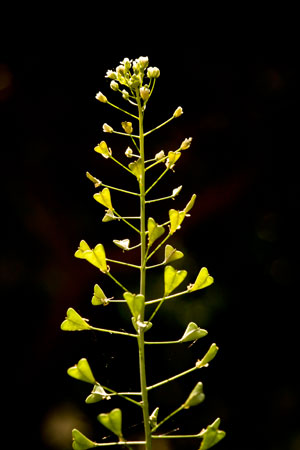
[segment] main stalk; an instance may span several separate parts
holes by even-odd
[[[146,225],[145,202],[145,168],[144,141],[143,118],[144,115],[141,103],[139,92],[137,90],[137,100],[139,115],[139,133],[140,155],[142,166],[142,173],[139,185],[140,187],[140,222],[141,244],[141,258],[140,281],[140,292],[145,298],[146,292]],[[140,381],[142,397],[142,402],[145,438],[145,446],[146,450],[151,450],[152,448],[150,423],[149,420],[149,410],[148,395],[146,379],[145,356],[144,333],[144,328],[140,327],[138,329],[139,366],[140,374]],[[142,323],[144,320],[144,312],[142,317],[140,319]]]

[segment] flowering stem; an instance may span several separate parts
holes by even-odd
[[[188,435],[152,435],[152,438],[155,439],[175,439],[192,438],[197,438],[201,437],[199,433],[198,434]]]
[[[168,123],[174,119],[174,116],[173,116],[161,124],[149,131],[145,133],[144,132],[144,136],[146,136],[160,128]]]
[[[125,136],[129,137],[138,138],[140,138],[138,137],[140,136],[131,134],[124,132],[120,132],[113,130],[112,133]]]
[[[150,165],[145,169],[146,171],[150,169],[160,163],[164,162],[168,157],[168,155],[165,156],[158,160],[153,159],[156,161],[154,163]],[[173,152],[176,153],[180,151],[181,149],[182,148],[179,148]],[[153,160],[150,160],[146,162],[150,162]]]
[[[143,441],[122,441],[124,440],[116,442],[100,443],[94,443],[94,446],[97,447],[118,446],[122,446],[135,445],[143,445],[147,442]]]
[[[173,199],[174,197],[174,195],[169,195],[169,196],[161,198],[151,200],[147,200],[146,203],[152,203],[160,201],[169,199]]]
[[[127,171],[131,174],[132,174],[132,171],[121,163],[111,155],[109,157],[116,163],[121,166],[121,167]]]
[[[147,261],[151,258],[162,245],[168,240],[171,235],[170,232],[157,246],[152,252],[151,254],[147,256]]]
[[[107,102],[108,104],[113,107],[132,117],[138,120],[139,119],[138,117],[115,105],[108,101]]]
[[[174,341],[145,341],[144,343],[148,345],[156,345],[173,344],[177,344],[181,342],[178,340]]]
[[[162,262],[151,266],[146,266],[146,270],[155,268],[160,267],[164,265],[165,265],[165,261]]]
[[[160,382],[148,387],[148,391],[161,386],[172,381],[188,374],[198,369],[198,367],[196,366],[192,367],[192,368],[178,374],[174,376],[164,380]]]
[[[145,167],[144,144],[143,115],[143,108],[142,108],[140,95],[137,88],[136,93],[139,115],[139,141],[142,169],[141,173],[142,173],[139,184],[140,190],[140,218],[141,254],[140,283],[140,294],[145,297],[146,291],[146,222],[145,199]],[[139,360],[140,376],[140,381],[142,396],[143,418],[146,444],[145,446],[146,450],[151,450],[152,448],[151,433],[149,415],[149,410],[148,395],[146,377],[145,355],[144,332],[145,332],[143,328],[139,326],[138,337]],[[140,320],[142,323],[144,320],[144,310],[141,315]]]
[[[157,183],[167,172],[169,169],[169,167],[167,167],[164,171],[151,186],[147,189],[146,194],[148,194],[148,193]]]
[[[130,135],[133,143],[138,151],[139,155],[140,154],[140,150],[137,144],[132,135]],[[135,156],[134,154],[133,156]]]
[[[101,183],[101,186],[106,187],[113,190],[118,190],[116,191],[122,192],[126,194],[135,195],[133,196],[138,196],[141,194],[129,191],[119,188],[114,187],[103,183]]]
[[[189,290],[187,290],[174,294],[170,295],[165,297],[164,300],[166,300],[171,299],[176,297],[181,296],[190,292]],[[146,305],[153,304],[158,302],[162,302],[160,301],[164,299],[163,298],[159,298],[159,299],[150,300],[145,302]],[[152,265],[151,267],[148,268],[152,268]]]
[[[184,405],[181,405],[180,407],[175,410],[166,417],[158,424],[153,428],[152,427],[152,432],[156,431],[160,426],[172,417],[183,409],[184,409]]]
[[[112,276],[110,272],[106,272],[107,275],[118,285],[122,288],[125,292],[129,290],[126,289],[126,287],[124,287],[118,280],[117,281],[115,277]]]
[[[164,157],[158,160],[157,161],[156,159],[154,163],[150,165],[145,169],[146,171],[150,169],[158,164],[159,164],[166,160],[168,156],[164,156]],[[149,160],[148,162],[152,162],[154,160]]]
[[[125,262],[116,260],[114,260],[106,258],[106,261],[122,265],[124,265],[135,268],[140,270],[140,266]]]
[[[152,314],[148,320],[150,323],[151,321],[154,317],[162,305],[165,299],[166,298],[162,298],[162,299]]]
[[[139,230],[129,222],[122,216],[119,214],[114,210],[113,212],[122,220],[129,226],[133,229],[138,233],[140,233],[140,230]]]
[[[140,391],[139,393],[124,392],[118,392],[109,388],[106,387],[102,385],[103,389],[107,391],[111,394],[114,395],[124,398],[124,399],[133,403],[140,407],[141,407],[141,403],[130,398],[128,395],[141,395]]]
[[[137,338],[137,336],[138,335],[125,332],[118,331],[107,329],[100,328],[92,326],[89,326],[91,330],[97,331],[104,332],[111,334],[116,334],[131,337]]]

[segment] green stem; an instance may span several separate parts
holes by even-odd
[[[155,439],[174,439],[191,438],[197,438],[202,437],[199,433],[195,435],[152,435],[152,438]]]
[[[186,294],[190,292],[189,290],[187,290],[174,294],[164,297],[166,298],[161,298],[147,301],[147,302],[144,303],[147,305],[157,303],[163,301],[161,300],[166,300],[170,299]]]
[[[149,165],[146,169],[146,171],[150,169],[158,164],[159,164],[165,161],[166,159],[167,161],[168,155],[167,155],[162,158],[158,160],[153,159],[156,161],[153,164]],[[178,149],[173,152],[176,153],[180,151],[180,148],[178,148]],[[148,160],[150,161],[146,161],[149,162],[153,160]]]
[[[102,386],[104,390],[105,390],[111,394],[118,396],[140,407],[141,407],[141,403],[132,399],[129,396],[128,398],[128,394],[135,395],[141,395],[141,393],[126,393],[118,392],[109,388]]]
[[[144,136],[146,136],[160,128],[168,123],[174,119],[174,116],[173,116],[161,124],[149,131],[144,134]]]
[[[150,323],[151,321],[154,317],[164,302],[165,300],[165,298],[162,298],[162,299],[152,314],[148,320]]]
[[[130,113],[125,110],[124,110],[117,106],[113,104],[108,101],[107,102],[108,104],[113,107],[119,110],[132,117],[138,120],[138,117]]]
[[[107,275],[118,285],[125,291],[128,291],[126,287],[121,284],[114,276],[112,276],[110,272],[106,272]]]
[[[175,196],[173,195],[169,195],[169,196],[156,199],[151,200],[147,200],[146,203],[152,203],[164,200],[170,199],[174,199]]]
[[[137,268],[135,269],[140,269],[140,266],[136,265],[121,261],[115,260],[110,259],[106,258],[106,261],[118,264],[123,265],[130,267]]]
[[[145,164],[144,141],[143,118],[143,111],[141,103],[141,99],[137,88],[136,93],[139,115],[139,144],[142,168],[142,175],[139,183],[140,191],[140,218],[141,254],[140,283],[140,292],[145,298],[146,290],[146,260],[145,256],[146,252],[146,223],[145,200]],[[148,395],[146,377],[145,354],[144,333],[144,329],[140,326],[138,334],[139,363],[141,391],[142,395],[143,420],[144,424],[145,440],[146,441],[145,446],[146,450],[151,450],[152,448],[151,433],[149,415],[149,410]],[[144,320],[144,311],[139,319],[142,323]]]
[[[143,445],[147,443],[144,441],[120,441],[118,442],[98,443],[94,443],[95,447],[99,447],[114,446],[119,446],[136,445]]]
[[[131,134],[132,141],[139,153],[140,155],[140,150],[137,144],[132,135]],[[133,156],[135,156],[134,154]]]
[[[150,266],[146,266],[146,270],[155,268],[160,267],[166,264],[164,260],[163,262]]]
[[[156,345],[172,344],[176,344],[180,343],[180,340],[175,340],[177,341],[144,341],[145,345],[153,345],[158,344]]]
[[[113,160],[113,161],[119,165],[124,169],[127,171],[131,174],[132,174],[132,171],[124,165],[111,155],[108,157]]]
[[[147,189],[146,194],[148,194],[150,190],[154,187],[163,176],[168,172],[169,168],[168,166],[162,173],[151,186]]]
[[[160,426],[172,417],[183,409],[184,409],[184,405],[181,405],[180,407],[175,410],[166,417],[158,424],[154,427],[152,428],[152,432],[156,431]]]
[[[137,336],[138,335],[125,332],[118,331],[107,329],[100,328],[89,325],[89,329],[96,331],[105,332],[110,334],[114,334],[123,335],[125,336],[137,338]]]
[[[147,256],[147,261],[151,258],[162,245],[168,240],[171,235],[170,232],[157,246],[152,252],[153,253],[149,253],[151,254]]]
[[[163,161],[164,161],[169,157],[167,156],[163,157],[162,159],[158,160],[152,164],[150,165],[145,169],[146,171],[150,169],[158,164],[163,163]]]
[[[132,134],[131,134],[124,132],[119,132],[114,130],[113,132],[112,130],[112,133],[124,136],[130,137],[139,138],[139,136]]]
[[[199,368],[196,366],[192,367],[192,368],[178,374],[174,376],[164,380],[160,382],[148,387],[148,391],[161,386],[181,377],[190,373],[191,373]]]
[[[106,187],[110,189],[116,190],[122,192],[126,194],[134,195],[135,196],[139,196],[139,193],[137,193],[129,191],[119,188],[114,187],[103,183],[101,183],[101,186]]]
[[[140,234],[140,230],[134,226],[129,222],[122,216],[115,211],[117,210],[113,210],[113,213],[115,213],[117,217],[118,217],[125,223],[133,229],[138,233]]]

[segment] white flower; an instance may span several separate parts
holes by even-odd
[[[158,161],[164,158],[165,156],[165,154],[163,150],[162,150],[155,155],[155,160]]]
[[[141,87],[140,90],[140,94],[141,98],[145,101],[149,98],[150,94],[150,90],[146,87]]]
[[[133,155],[133,150],[129,147],[128,147],[125,152],[125,155],[129,158],[131,158]]]
[[[110,84],[110,88],[115,91],[118,91],[119,87],[119,85],[116,81],[112,80]]]
[[[156,67],[149,67],[147,71],[147,77],[150,78],[158,78],[160,75],[160,70]]]
[[[113,132],[113,128],[106,123],[104,123],[103,126],[103,131],[108,133],[112,133]]]
[[[96,95],[95,98],[101,102],[106,103],[107,101],[107,100],[106,96],[99,91]]]
[[[117,77],[116,73],[111,70],[108,70],[106,74],[106,78],[111,78],[109,79],[115,80]]]

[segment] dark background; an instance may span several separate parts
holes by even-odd
[[[153,409],[161,403],[161,418],[181,403],[198,380],[203,381],[206,395],[205,403],[176,417],[163,431],[167,432],[180,425],[180,432],[196,433],[219,416],[228,436],[219,446],[221,450],[300,450],[298,343],[299,205],[298,158],[298,124],[296,98],[297,70],[294,64],[277,62],[208,62],[201,57],[201,45],[168,51],[160,44],[133,46],[83,45],[67,39],[53,42],[41,50],[21,42],[0,58],[0,81],[2,200],[1,284],[4,328],[3,372],[6,378],[4,389],[8,399],[9,422],[12,426],[11,447],[24,440],[32,450],[71,449],[70,430],[75,426],[98,440],[107,434],[96,420],[96,415],[123,403],[85,405],[84,400],[90,391],[89,386],[67,377],[65,369],[87,356],[99,382],[117,389],[137,389],[136,354],[130,339],[89,333],[62,333],[60,326],[68,307],[72,306],[95,325],[132,330],[124,307],[92,308],[90,301],[94,284],[99,283],[109,297],[122,295],[118,288],[88,264],[72,257],[80,240],[85,239],[92,247],[102,241],[110,258],[126,258],[110,240],[135,237],[121,224],[100,222],[105,210],[93,200],[94,186],[84,177],[87,170],[107,184],[134,188],[127,175],[92,150],[104,138],[116,156],[128,163],[124,155],[128,142],[113,135],[102,135],[102,125],[105,121],[118,130],[125,116],[94,100],[99,89],[115,104],[126,106],[122,99],[110,89],[104,73],[109,69],[114,69],[124,57],[149,56],[150,65],[160,67],[161,75],[146,112],[145,129],[149,128],[169,118],[180,104],[185,114],[149,138],[148,149],[150,156],[161,150],[175,150],[185,137],[193,137],[192,147],[181,155],[174,174],[170,172],[152,195],[168,195],[173,188],[183,184],[183,189],[176,201],[168,201],[150,211],[159,222],[165,221],[169,207],[183,209],[193,192],[198,196],[191,215],[170,243],[185,252],[185,258],[173,265],[188,270],[188,282],[192,282],[203,265],[216,278],[213,286],[192,296],[164,305],[149,338],[178,339],[190,320],[209,330],[208,336],[191,347],[168,346],[148,350],[149,384],[193,366],[213,341],[220,346],[219,354],[210,366],[155,392],[151,401]],[[112,266],[112,273],[134,291],[139,278],[120,266]],[[123,419],[130,435],[139,436],[141,420],[133,407]],[[149,296],[160,295],[161,270],[149,275]],[[197,448],[197,442],[179,443],[156,442],[156,449]],[[112,193],[114,202],[123,214],[127,213],[126,197]],[[138,255],[129,253],[133,261]]]

